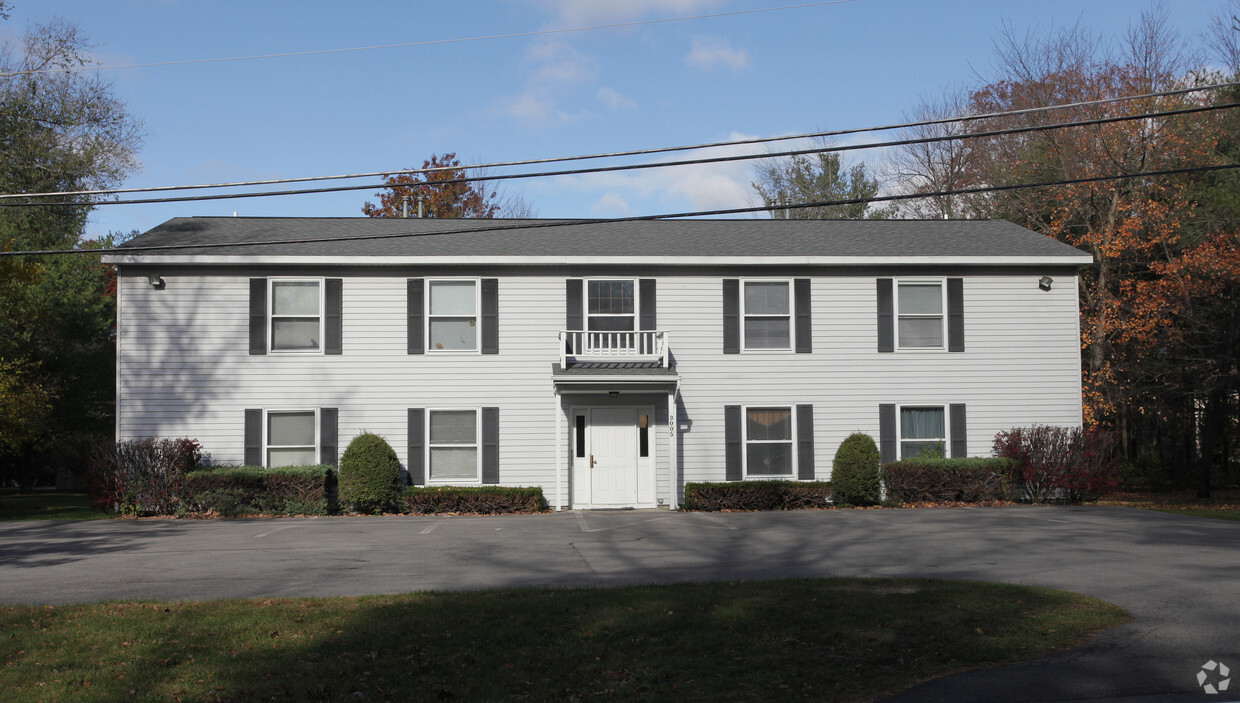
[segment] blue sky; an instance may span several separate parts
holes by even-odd
[[[992,43],[1005,21],[1019,31],[1082,23],[1106,41],[1116,41],[1151,3],[1132,0],[853,0],[828,5],[608,29],[338,53],[108,70],[117,95],[146,126],[141,169],[124,184],[133,187],[337,174],[416,167],[431,154],[453,151],[465,162],[516,160],[799,133],[895,122],[911,112],[920,96],[934,97],[953,85],[969,85],[991,74]],[[11,39],[31,23],[57,16],[77,23],[96,45],[96,59],[111,66],[469,38],[759,9],[785,4],[766,0],[536,0],[226,2],[208,0],[15,0],[12,18],[0,26]],[[540,217],[588,217],[687,211],[752,205],[752,165],[741,163],[508,182],[504,187],[529,203]],[[373,190],[347,193],[205,202],[100,207],[92,217],[87,234],[148,229],[172,217],[193,215],[358,216]],[[1226,8],[1222,0],[1166,0],[1174,29],[1193,37]]]

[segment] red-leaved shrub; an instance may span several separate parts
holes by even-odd
[[[1119,484],[1118,444],[1114,434],[1103,430],[1085,430],[1079,427],[1034,425],[998,432],[993,447],[996,455],[1015,460],[1017,464],[1017,478],[1023,485],[1023,497],[1034,502],[1056,502],[1077,503],[1104,495],[1115,490]]]

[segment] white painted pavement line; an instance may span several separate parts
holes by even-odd
[[[434,522],[419,532],[420,535],[425,535],[430,533],[438,527],[443,524],[447,522],[447,520],[440,520]]]
[[[582,532],[586,532],[587,533],[591,532],[596,531],[591,529],[587,526],[583,512],[579,510],[574,511],[577,521]]]

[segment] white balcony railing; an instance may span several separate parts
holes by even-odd
[[[583,361],[658,361],[664,369],[668,367],[669,332],[664,331],[647,330],[639,331],[559,331],[560,368],[567,368],[568,360]]]

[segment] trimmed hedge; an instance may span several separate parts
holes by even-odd
[[[729,510],[748,511],[771,510],[789,510],[825,507],[832,496],[832,483],[818,481],[808,482],[772,480],[717,482],[691,482],[685,484],[684,497],[681,508],[686,511],[712,511]]]
[[[335,511],[335,495],[336,479],[334,469],[324,465],[266,468],[251,466],[218,468],[191,472],[186,475],[183,487],[183,506],[191,512],[215,512],[223,516],[262,515],[325,515]]]
[[[400,461],[388,442],[378,435],[364,431],[352,440],[341,457],[339,464],[339,499],[342,507],[361,513],[383,513],[395,507],[400,498],[402,489]]]
[[[831,482],[834,492],[834,502],[843,505],[870,505],[877,504],[881,498],[880,475],[880,453],[872,437],[864,433],[856,432],[847,437],[839,446],[833,460]]]
[[[407,488],[402,495],[403,512],[410,514],[443,514],[448,513],[491,514],[534,513],[548,511],[548,505],[540,487],[472,486],[468,487],[436,486]]]
[[[1009,479],[1016,465],[1014,461],[1003,458],[914,458],[888,463],[883,469],[883,478],[889,499],[900,502],[957,502],[972,503],[1007,500]]]

